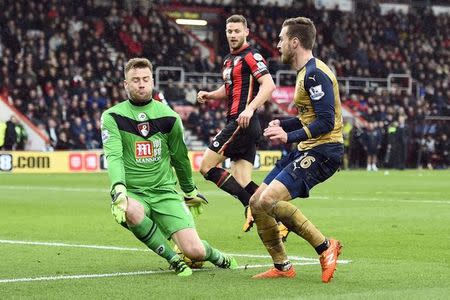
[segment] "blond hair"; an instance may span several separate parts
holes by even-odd
[[[125,78],[127,74],[131,69],[142,68],[149,68],[152,73],[153,73],[153,68],[152,64],[148,59],[144,58],[132,58],[127,62],[125,66],[124,72]]]

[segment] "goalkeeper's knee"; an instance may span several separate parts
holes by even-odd
[[[194,261],[202,261],[205,259],[206,253],[204,246],[200,243],[190,243],[186,245],[183,245],[182,252],[190,259]]]

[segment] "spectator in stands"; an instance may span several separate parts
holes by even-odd
[[[49,135],[50,145],[54,148],[55,148],[58,142],[58,134],[57,125],[56,121],[52,118],[47,121],[47,127],[46,129],[48,137]]]
[[[60,132],[58,136],[58,140],[55,147],[53,148],[56,150],[68,150],[73,149],[73,145],[72,144],[68,139],[66,132],[62,131],[63,132]]]
[[[192,83],[188,83],[185,89],[184,88],[185,98],[186,102],[190,105],[194,105],[198,102],[196,101],[197,95],[197,91]]]
[[[18,120],[15,116],[11,116],[9,120],[6,123],[5,137],[4,144],[3,146],[5,150],[16,150],[17,142],[17,138],[16,125],[18,124]]]
[[[367,171],[378,171],[377,162],[377,156],[378,152],[381,147],[382,137],[380,132],[377,127],[376,122],[370,120],[363,134],[362,138],[363,146],[367,156]]]
[[[24,126],[18,120],[15,126],[15,129],[17,138],[16,143],[16,150],[25,150],[25,147],[28,140],[28,135]]]

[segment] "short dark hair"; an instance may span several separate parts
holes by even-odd
[[[130,71],[131,69],[140,68],[149,68],[152,73],[153,73],[153,68],[152,64],[148,59],[144,58],[132,58],[127,62],[125,66],[124,72],[125,78],[128,71]]]
[[[235,14],[226,19],[226,24],[231,23],[243,23],[246,28],[247,26],[247,21],[245,17],[244,16]]]
[[[316,37],[316,29],[314,24],[312,20],[308,18],[304,17],[298,17],[294,18],[286,19],[283,23],[282,27],[288,27],[286,33],[289,39],[296,37],[300,40],[302,47],[309,50],[313,49]]]

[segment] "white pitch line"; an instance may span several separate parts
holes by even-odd
[[[404,203],[411,203],[432,204],[450,204],[450,200],[432,200],[428,199],[420,200],[400,199],[395,199],[389,198],[391,199],[381,198],[357,198],[349,197],[351,198],[343,197],[340,196],[335,198],[336,200],[341,201],[357,201],[362,202],[366,201],[375,202],[384,202],[395,203],[399,202]]]
[[[70,275],[52,276],[32,277],[20,278],[0,279],[0,283],[12,283],[23,282],[46,281],[54,281],[59,280],[78,279],[99,278],[114,277],[125,276],[148,275],[161,274],[166,273],[170,273],[174,271],[168,270],[161,270],[159,271],[146,271],[124,272],[111,273],[99,274],[90,274]],[[274,264],[258,264],[254,265],[247,265],[239,266],[238,269],[249,269],[267,267],[272,267]],[[297,262],[292,264],[297,266],[304,265],[315,265],[319,263],[314,262]],[[199,272],[200,271],[210,271],[215,269],[209,268],[203,269],[194,269],[193,271]],[[345,264],[349,262],[341,262]]]
[[[97,249],[104,250],[127,251],[150,252],[150,250],[148,249],[132,247],[123,247],[113,246],[97,245],[77,244],[73,244],[54,242],[37,242],[31,241],[9,240],[0,240],[0,244],[14,244],[31,245],[40,246],[61,247],[80,248]],[[269,255],[243,254],[227,253],[233,256],[239,257],[258,258],[270,258]],[[320,260],[313,258],[309,258],[297,256],[288,256],[293,261],[308,261],[317,263]],[[349,260],[339,260],[340,263],[347,263],[352,262]]]

